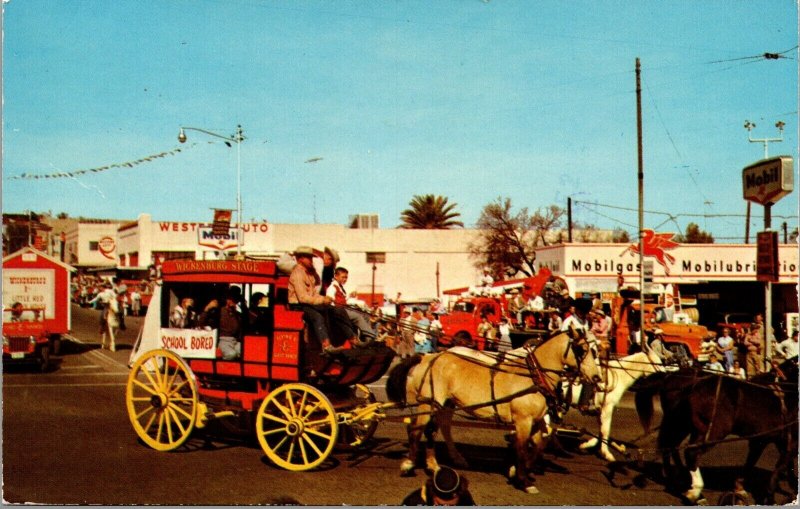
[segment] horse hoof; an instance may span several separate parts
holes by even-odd
[[[540,493],[538,489],[535,485],[532,485],[525,488],[525,492],[529,494],[538,494]]]
[[[616,459],[612,454],[608,453],[608,454],[603,455],[604,458],[607,462],[612,463],[616,461]]]
[[[591,439],[586,441],[579,445],[579,449],[584,450],[592,448],[597,445],[597,439]]]
[[[516,466],[514,466],[512,465],[509,469],[508,473],[508,477],[510,478],[514,478],[516,474]]]

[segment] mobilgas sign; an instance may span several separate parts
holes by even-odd
[[[198,233],[198,241],[199,245],[208,247],[219,250],[226,250],[235,247],[239,244],[238,239],[240,232],[236,227],[229,228],[227,233],[221,234],[215,234],[212,227],[200,227],[197,229]]]
[[[743,199],[764,205],[773,204],[793,191],[793,160],[791,156],[779,156],[774,158],[766,159],[755,163],[743,169],[742,175],[743,183]]]

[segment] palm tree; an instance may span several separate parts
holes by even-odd
[[[401,214],[401,219],[402,223],[399,228],[410,229],[449,229],[455,227],[464,227],[463,222],[455,220],[461,214],[452,210],[456,207],[456,203],[448,204],[448,198],[440,196],[435,196],[431,194],[424,195],[414,195],[410,203],[410,208],[405,210]]]

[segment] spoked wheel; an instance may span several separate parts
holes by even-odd
[[[350,449],[354,447],[359,447],[371,439],[377,430],[379,423],[377,419],[363,419],[347,424],[340,424],[339,429],[339,442],[338,446],[342,449]],[[354,396],[360,405],[366,405],[376,402],[376,396],[365,387],[360,385],[354,387],[355,392]]]
[[[334,409],[328,398],[316,388],[303,384],[286,384],[272,391],[263,402],[259,409],[256,421],[257,436],[262,448],[266,454],[276,465],[291,471],[303,471],[317,467],[328,457],[336,443],[338,428]]]
[[[159,349],[148,352],[138,359],[131,369],[128,379],[126,395],[128,414],[131,422],[137,434],[148,446],[160,451],[168,451],[176,449],[186,441],[195,426],[198,409],[198,394],[196,382],[190,370],[183,360],[173,352]]]

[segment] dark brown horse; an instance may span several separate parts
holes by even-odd
[[[663,417],[658,436],[658,447],[662,452],[664,468],[668,468],[671,454],[679,463],[678,448],[688,436],[689,441],[684,453],[686,465],[691,477],[691,487],[682,494],[692,504],[702,499],[703,480],[699,468],[699,457],[706,451],[730,435],[746,438],[750,444],[744,468],[747,474],[751,472],[767,445],[775,444],[779,454],[767,491],[768,502],[772,500],[781,473],[794,472],[791,464],[797,455],[798,368],[796,362],[786,361],[776,372],[762,375],[749,381],[741,380],[730,376],[687,368],[671,373],[653,375],[637,391],[635,404],[645,431],[649,430],[653,414],[653,395],[660,394]]]

